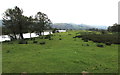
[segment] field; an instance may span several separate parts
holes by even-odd
[[[3,43],[2,48],[2,56],[3,60],[2,61],[3,65],[3,69],[2,69],[4,73],[19,73],[23,72],[34,73],[81,73],[82,71],[86,71],[92,73],[117,73],[118,71],[118,46],[117,44],[107,45],[103,43],[96,43],[92,41],[85,42],[80,38],[72,38],[78,34],[75,33],[82,33],[87,31],[69,31],[67,32],[61,33],[57,33],[53,34],[52,39],[53,40],[36,38],[34,39],[38,42],[37,43],[33,43],[33,40],[27,39],[28,44],[18,44],[18,41],[14,41],[7,43]],[[97,47],[97,44],[101,44],[105,47]],[[41,42],[45,42],[45,44],[38,44]]]

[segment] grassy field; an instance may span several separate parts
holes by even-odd
[[[36,41],[38,41],[38,43],[33,43],[33,40],[27,40],[28,42],[28,44],[18,44],[17,45],[18,41],[14,41],[10,43],[3,43],[2,48],[2,55],[3,61],[2,59],[3,67],[3,72],[6,73],[19,73],[23,72],[34,73],[80,73],[83,71],[85,71],[93,73],[117,73],[118,71],[118,45],[114,44],[113,44],[110,46],[108,46],[102,43],[100,43],[104,45],[104,47],[96,47],[97,43],[91,41],[85,42],[79,38],[73,38],[76,34],[76,33],[80,32],[81,33],[85,31],[70,31],[68,32],[60,33],[56,33],[52,36],[53,40],[43,39],[36,38]],[[39,42],[44,41],[47,43],[43,45],[41,45],[40,46]],[[61,40],[58,39],[61,38]]]

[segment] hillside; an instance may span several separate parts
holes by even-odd
[[[95,26],[83,24],[79,24],[65,23],[55,23],[51,26],[54,28],[63,29],[68,29],[81,30],[89,29],[94,28],[103,29],[107,29],[107,26]]]
[[[83,24],[78,24],[80,25],[69,23],[55,23],[51,26],[54,28],[63,29],[69,29],[82,30],[93,28],[94,28],[94,27]]]

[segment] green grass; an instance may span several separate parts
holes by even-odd
[[[0,75],[2,72],[2,44],[0,42]]]
[[[85,71],[95,73],[117,73],[118,71],[118,45],[111,44],[113,45],[109,46],[108,46],[102,43],[105,47],[101,48],[96,46],[97,43],[91,42],[93,41],[85,42],[79,38],[74,39],[73,37],[77,34],[76,33],[80,32],[81,33],[86,31],[68,31],[70,32],[59,33],[55,33],[53,37],[52,36],[53,40],[43,39],[36,38],[37,41],[45,41],[46,43],[45,45],[35,44],[33,44],[31,40],[27,40],[29,44],[17,44],[18,41],[14,41],[13,44],[3,43],[2,48],[2,54],[3,62],[2,60],[3,66],[3,72],[6,73],[19,73],[23,72],[34,73],[80,73],[83,71]],[[59,40],[60,36],[58,35],[61,35],[62,40]],[[88,44],[91,46],[86,46],[86,44]],[[70,34],[72,35],[67,35]],[[83,44],[84,46],[81,45]]]

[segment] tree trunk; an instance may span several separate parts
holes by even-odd
[[[49,31],[50,36],[51,35],[51,31]]]
[[[42,32],[40,30],[39,35],[39,36],[43,35],[41,34]]]
[[[20,33],[20,38],[23,39],[24,39],[23,34],[24,33]]]
[[[43,32],[43,35],[42,36],[44,40],[44,30]]]
[[[14,38],[16,41],[17,38],[15,32],[14,34]]]
[[[30,33],[30,39],[31,37],[31,31]]]

